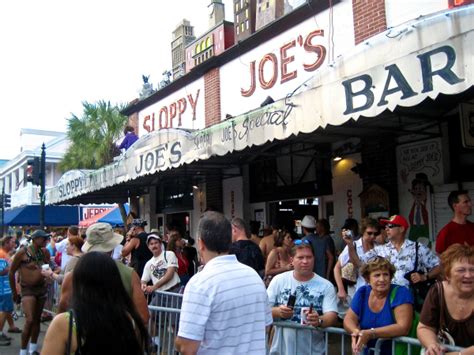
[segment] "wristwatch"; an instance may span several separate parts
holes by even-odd
[[[323,319],[322,318],[318,318],[318,327],[322,327],[323,323]]]

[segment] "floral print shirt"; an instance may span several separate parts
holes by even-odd
[[[410,284],[408,280],[403,276],[409,272],[414,271],[415,263],[416,243],[407,239],[402,245],[399,252],[390,241],[385,244],[374,248],[376,255],[387,259],[395,266],[396,270],[392,283],[395,284],[408,287]],[[440,264],[439,258],[429,248],[418,242],[418,260],[417,271],[424,273],[428,272],[432,269]]]

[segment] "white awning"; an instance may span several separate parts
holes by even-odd
[[[296,92],[284,99],[202,130],[193,132],[175,129],[155,131],[137,141],[119,161],[80,177],[80,184],[74,184],[74,189],[64,187],[71,183],[62,178],[59,185],[47,191],[47,204],[55,204],[78,196],[186,164],[216,156],[220,156],[256,145],[262,145],[275,139],[282,140],[300,133],[309,133],[328,125],[340,125],[352,118],[356,120],[361,116],[374,117],[387,109],[392,110],[397,106],[412,107],[429,97],[434,99],[440,94],[457,94],[470,88],[474,83],[474,6],[467,6],[420,19],[387,31],[356,47],[354,52],[338,59],[332,66],[318,73]]]

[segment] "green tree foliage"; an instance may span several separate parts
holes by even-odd
[[[112,162],[114,154],[114,143],[120,136],[129,118],[119,113],[126,106],[112,106],[110,102],[100,101],[96,103],[83,102],[83,112],[81,118],[73,114],[68,120],[68,128],[67,135],[71,143],[60,164],[60,170],[65,171],[75,169],[97,169]]]

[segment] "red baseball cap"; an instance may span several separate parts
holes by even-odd
[[[391,224],[402,226],[406,229],[405,230],[409,228],[409,226],[408,222],[403,216],[399,215],[394,215],[387,219],[380,219],[380,224],[384,225]]]

